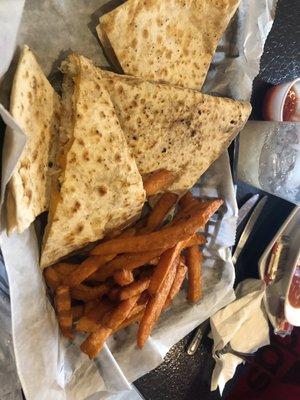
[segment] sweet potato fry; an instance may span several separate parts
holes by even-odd
[[[166,301],[163,307],[163,311],[166,310],[171,306],[172,302],[168,297],[167,297]]]
[[[151,279],[149,276],[145,276],[135,281],[129,285],[119,289],[117,296],[117,299],[121,301],[125,300],[140,294],[145,291],[148,287]]]
[[[182,264],[186,264],[186,260],[185,255],[181,253],[180,256],[180,263]]]
[[[179,242],[172,248],[165,251],[161,256],[158,264],[153,273],[148,289],[150,295],[154,295],[161,289],[164,284],[164,281],[172,268],[174,268],[174,263],[176,268],[179,263],[179,257],[180,253],[185,246],[189,239],[187,241],[183,241]]]
[[[101,326],[100,322],[98,322],[92,319],[85,316],[82,316],[78,321],[76,325],[76,331],[79,332],[90,333],[94,332]]]
[[[101,320],[105,313],[112,310],[114,306],[114,304],[108,301],[101,301],[95,308],[91,310],[84,316],[79,319],[76,325],[76,331],[81,332],[93,332],[98,329],[101,322]]]
[[[131,312],[127,318],[129,318],[134,315],[139,313],[140,311],[145,309],[146,303],[144,304],[136,304],[133,308]]]
[[[86,302],[85,301],[84,308],[84,314],[86,315],[92,310],[98,306],[99,306],[101,300],[97,299],[93,299],[95,300],[90,300]]]
[[[173,247],[178,241],[183,240],[190,236],[192,234],[185,229],[179,229],[179,226],[175,226],[167,229],[146,234],[138,235],[133,238],[119,239],[114,239],[110,241],[104,243],[96,247],[93,251],[93,255],[101,255],[111,253],[129,253],[146,252],[160,249],[165,250],[168,248]]]
[[[137,321],[140,321],[144,313],[146,305],[149,299],[149,295],[145,296],[143,295],[147,293],[146,292],[142,293],[138,300],[136,304],[133,308],[128,316],[122,324],[118,326],[119,327],[115,330],[118,331],[132,324]]]
[[[180,262],[177,268],[176,274],[174,280],[167,298],[167,303],[169,303],[170,304],[179,291],[184,280],[187,270],[187,266]]]
[[[62,262],[54,265],[52,267],[56,272],[63,276],[65,276],[71,273],[72,272],[74,273],[77,269],[79,266],[79,264],[64,263]]]
[[[146,196],[148,197],[156,194],[170,186],[174,181],[176,177],[173,173],[165,169],[161,169],[154,172],[147,176],[144,180],[144,188],[146,192]]]
[[[186,217],[175,225],[162,230],[142,235],[137,235],[133,237],[120,239],[113,239],[104,243],[100,244],[93,249],[91,253],[94,255],[102,255],[120,253],[141,252],[158,249],[167,249],[174,246],[178,242],[186,239],[195,233],[197,229],[204,226],[210,217],[220,206],[224,202],[221,200],[213,200],[197,204]]]
[[[143,347],[153,328],[155,323],[158,319],[164,306],[166,302],[167,297],[169,293],[176,274],[176,267],[173,262],[173,266],[170,271],[164,282],[164,284],[160,291],[155,294],[148,302],[143,316],[140,323],[138,333],[137,340],[137,344],[139,348]]]
[[[115,254],[109,254],[104,256],[90,256],[79,265],[74,272],[72,272],[64,278],[63,283],[68,286],[71,287],[77,286],[95,272],[98,268],[102,266],[115,257]]]
[[[179,225],[181,223],[187,219],[197,210],[201,207],[204,202],[202,203],[199,202],[198,204],[192,204],[189,206],[183,209],[181,209],[177,212],[172,221],[170,225],[173,226]],[[205,225],[204,223],[203,228]]]
[[[200,234],[195,234],[190,238],[185,247],[190,247],[196,245],[202,245],[206,243],[206,239],[204,235]]]
[[[179,206],[182,208],[186,208],[192,205],[199,203],[199,200],[194,197],[191,192],[188,191],[184,196],[183,195],[179,201]]]
[[[121,269],[116,271],[113,276],[115,282],[121,286],[124,286],[129,284],[133,282],[134,281],[134,277],[132,272],[123,268]]]
[[[134,236],[136,232],[136,228],[135,227],[131,227],[124,230],[118,229],[116,229],[110,232],[105,236],[104,240],[110,239],[118,237],[119,238],[125,237],[129,237]]]
[[[105,268],[107,272],[112,268],[113,272],[121,268],[121,267],[131,271],[145,264],[146,264],[154,258],[160,256],[164,250],[159,249],[157,250],[149,251],[145,252],[133,253],[123,254],[117,257],[110,262],[106,264]]]
[[[173,219],[169,224],[162,228],[164,229],[168,228],[170,225],[170,227],[175,226],[181,223],[183,219],[184,220],[187,219],[192,213],[194,209],[196,209],[199,207],[196,205],[193,205],[189,206],[187,208],[181,209],[176,213]]]
[[[114,272],[121,268],[123,268],[131,271],[141,266],[146,264],[154,258],[159,256],[164,251],[160,249],[158,250],[150,251],[142,253],[135,253],[123,254],[118,256],[110,262],[90,276],[90,280],[91,279],[102,282],[109,277],[113,276]]]
[[[88,301],[96,299],[99,299],[105,294],[109,291],[111,286],[106,283],[104,283],[100,285],[95,287],[92,287],[81,284],[71,288],[71,296],[72,298],[77,300]]]
[[[84,310],[84,306],[82,305],[77,305],[70,308],[72,309],[72,313],[73,321],[76,321],[83,316]]]
[[[48,267],[44,269],[43,273],[45,281],[47,285],[51,290],[55,291],[56,288],[60,285],[62,278],[60,274],[51,267]]]
[[[108,292],[108,296],[110,300],[115,301],[119,300],[118,299],[118,295],[119,295],[120,288],[115,287],[113,288]]]
[[[202,259],[202,255],[200,251],[198,246],[192,246],[187,249],[186,256],[186,261],[188,269],[188,299],[191,303],[195,303],[201,298],[202,294],[202,276],[201,271]]]
[[[100,300],[100,302],[92,309],[88,311],[85,315],[90,318],[100,321],[103,316],[106,312],[111,311],[115,306],[116,305],[112,302],[106,299],[104,300]]]
[[[120,331],[120,330],[125,328],[135,323],[136,322],[140,321],[144,313],[145,307],[144,305],[141,310],[137,313],[135,313],[127,318],[114,332]]]
[[[154,258],[147,263],[150,265],[156,266],[157,265],[159,261],[159,257],[156,257]]]
[[[143,292],[142,292],[137,302],[137,305],[145,305],[148,301],[150,297],[148,291],[146,290]]]
[[[62,334],[69,339],[72,340],[75,338],[72,332],[72,324],[73,320],[72,317],[71,302],[70,289],[65,286],[59,286],[55,292],[55,307],[57,315],[58,321]]]
[[[147,232],[151,232],[157,229],[162,223],[164,219],[175,204],[176,204],[178,197],[176,194],[167,192],[163,194],[157,203],[148,217],[145,229],[145,233]]]
[[[90,359],[95,358],[102,348],[107,338],[111,335],[112,331],[112,329],[99,326],[96,331],[90,334],[86,340],[82,343],[80,347],[82,351],[88,355]]]
[[[112,312],[107,312],[103,317],[101,321],[101,324],[105,327],[114,330],[128,317],[131,311],[135,305],[137,301],[139,296],[135,296],[120,302]]]

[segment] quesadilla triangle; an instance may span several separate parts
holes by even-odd
[[[27,141],[20,158],[17,163],[9,183],[8,183],[6,204],[7,210],[7,230],[9,235],[16,230],[20,233],[30,226],[37,216],[48,209],[52,168],[55,158],[55,145],[58,135],[60,104],[60,99],[46,78],[33,53],[28,47],[24,45],[19,61],[13,83],[11,95],[10,112],[27,136]]]
[[[145,175],[160,169],[166,169],[176,174],[176,181],[167,189],[180,192],[192,187],[207,169],[229,145],[232,140],[243,127],[249,116],[252,107],[246,102],[206,95],[194,90],[176,87],[166,84],[159,84],[124,75],[119,75],[106,71],[101,71],[104,84],[114,104],[127,141],[141,174]]]
[[[111,46],[125,74],[141,77],[148,80],[168,82],[174,85],[196,89],[201,89],[206,76],[218,43],[238,7],[240,0],[128,0],[117,8],[101,17],[97,29],[100,41],[109,60],[111,52],[108,50]]]
[[[61,258],[91,242],[101,239],[107,231],[125,224],[139,214],[145,200],[145,195],[141,176],[138,171],[134,158],[130,154],[126,141],[108,93],[105,89],[99,72],[88,59],[74,54],[69,56],[67,60],[63,62],[61,68],[64,74],[62,102],[62,112],[59,141],[60,147],[57,158],[57,163],[61,171],[53,183],[47,224],[43,240],[41,259],[41,267],[47,267]]]

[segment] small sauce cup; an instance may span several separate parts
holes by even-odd
[[[264,120],[269,121],[285,121],[300,122],[300,78],[293,80],[295,81],[274,86],[269,89],[266,94],[263,105],[263,114]]]
[[[300,257],[298,260],[293,270],[290,280],[285,301],[285,316],[288,322],[294,326],[300,326]]]

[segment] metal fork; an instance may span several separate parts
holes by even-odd
[[[216,351],[215,354],[219,359],[221,355],[229,353],[234,355],[240,358],[244,361],[248,363],[253,366],[253,367],[264,371],[269,377],[274,378],[274,377],[270,371],[263,366],[256,362],[254,358],[253,357],[257,354],[255,353],[247,353],[241,352],[234,350],[231,346],[229,342],[228,344],[223,347],[225,348]]]
[[[240,358],[244,360],[244,361],[248,361],[247,358],[250,357],[254,357],[255,355],[255,353],[246,353],[237,351],[232,348],[230,342],[229,342],[221,349],[216,351],[215,354],[219,359],[221,355],[228,353],[235,355]]]

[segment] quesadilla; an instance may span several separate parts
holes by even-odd
[[[126,142],[112,103],[108,94],[104,87],[101,75],[87,58],[73,54],[63,63],[61,68],[64,73],[62,104],[62,112],[57,163],[61,171],[53,184],[48,220],[43,240],[41,259],[41,266],[45,267],[52,264],[64,256],[92,242],[102,238],[106,232],[122,225],[139,215],[145,199],[145,195],[141,176],[138,171],[134,158],[130,154]]]
[[[7,230],[10,235],[15,229],[20,233],[30,226],[37,216],[48,209],[51,176],[50,172],[55,160],[55,144],[58,132],[60,100],[58,96],[43,73],[34,55],[26,45],[22,52],[14,79],[11,96],[10,112],[27,136],[27,141],[21,156],[15,168],[7,189]]]
[[[196,89],[201,89],[218,43],[238,7],[239,0],[128,0],[117,8],[101,17],[97,31],[104,50],[111,46],[125,74],[141,77],[148,80],[168,82],[180,86]],[[106,54],[109,59],[111,55],[106,50]]]
[[[250,103],[206,95],[194,90],[176,87],[166,84],[159,84],[124,75],[119,75],[106,71],[101,70],[104,84],[111,97],[127,141],[141,174],[145,175],[160,169],[166,169],[174,173],[178,177],[168,190],[180,192],[192,187],[198,179],[229,145],[232,140],[243,127],[249,116],[251,109]]]

